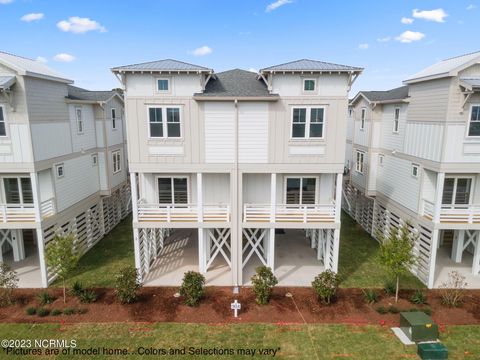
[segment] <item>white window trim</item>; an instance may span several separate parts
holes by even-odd
[[[92,154],[91,157],[92,162],[92,166],[97,166],[98,164],[98,153],[94,153],[96,154]]]
[[[3,115],[3,119],[5,130],[5,135],[0,135],[0,138],[8,138],[9,136],[9,132],[8,128],[7,123],[6,109],[4,105],[0,105],[0,107],[2,110]]]
[[[306,94],[312,94],[317,92],[317,79],[315,78],[303,78],[302,81],[302,92]],[[305,82],[307,81],[310,80],[314,82],[314,89],[312,90],[306,90],[305,87]]]
[[[316,179],[315,188],[315,204],[319,203],[318,202],[319,190],[320,177],[319,176],[297,175],[299,176],[292,175],[289,175],[284,177],[283,197],[284,195],[283,202],[286,206],[287,204],[287,180],[290,179],[301,179],[300,193],[299,195],[300,201],[302,198],[302,189],[303,179],[306,178],[314,178]],[[313,206],[311,204],[307,204],[306,206],[310,205]],[[293,204],[288,204],[291,205],[295,205]],[[298,205],[302,205],[304,204],[300,204]]]
[[[55,164],[55,174],[56,178],[63,178],[65,175],[65,168],[64,163],[57,163],[59,164]],[[62,168],[62,175],[59,175],[59,168]]]
[[[111,107],[110,112],[111,118],[112,130],[118,130],[117,122],[118,120],[116,108]],[[115,117],[114,118],[113,113],[115,113]]]
[[[324,105],[312,105],[304,106],[300,105],[296,105],[291,107],[290,124],[290,140],[294,141],[315,140],[325,140],[327,118],[326,120],[327,107]],[[323,120],[322,137],[310,137],[310,131],[311,109],[323,108]],[[294,109],[306,109],[305,128],[305,132],[304,137],[293,137],[293,115]]]
[[[400,115],[400,107],[396,107],[395,106],[394,111],[393,127],[392,131],[394,134],[398,134],[399,133]],[[398,109],[398,118],[396,118],[396,115]]]
[[[171,93],[172,85],[172,79],[168,77],[158,77],[156,78],[155,79],[155,92],[161,94],[167,94]],[[158,81],[161,80],[166,80],[168,83],[168,90],[160,90],[158,87]]]
[[[147,107],[147,118],[148,138],[154,140],[166,139],[173,140],[183,140],[183,110],[182,106],[178,105],[162,104],[157,105],[152,105]],[[179,108],[180,126],[180,137],[171,137],[165,136],[167,134],[167,108]],[[152,137],[150,131],[150,108],[162,108],[162,118],[163,134],[164,136],[160,137]]]
[[[361,174],[364,174],[365,166],[365,152],[359,150],[355,150],[355,171]],[[361,168],[362,168],[360,172],[359,168],[359,164],[360,164],[358,160],[358,154],[361,154],[362,156],[362,160],[361,164],[362,164]]]
[[[360,117],[360,126],[359,130],[364,131],[365,127],[367,112],[367,111],[366,107],[362,107],[364,108],[361,108]]]
[[[471,121],[473,111],[473,107],[480,107],[480,103],[470,104],[470,109],[468,117],[468,121],[466,129],[466,138],[476,139],[480,139],[480,135],[475,136],[473,135],[469,135],[469,132]]]
[[[85,130],[84,127],[85,123],[83,119],[83,111],[82,107],[78,106],[76,106],[75,109],[76,131],[78,135],[83,135]],[[80,110],[80,120],[78,116],[78,111]],[[81,132],[79,129],[79,123],[81,123]]]
[[[411,166],[412,164],[411,171],[411,176],[416,179],[420,178],[419,177],[420,171],[420,165],[418,164],[412,163]],[[416,176],[414,173],[414,169],[416,169]]]
[[[162,178],[166,178],[171,179],[172,195],[172,201],[174,198],[174,190],[173,179],[177,178],[180,179],[186,179],[187,181],[187,204],[190,204],[191,199],[190,182],[190,176],[186,175],[157,175],[159,176],[155,176],[155,189],[156,203],[159,202],[159,194],[158,179]],[[175,205],[174,203],[170,204],[163,204],[162,202],[162,205]],[[177,204],[180,205],[184,205],[182,204]]]
[[[119,150],[114,150],[116,151],[112,151],[112,165],[113,175],[122,171],[122,166],[121,162],[122,160],[121,155],[121,151]],[[118,167],[119,168],[115,169],[115,158],[118,154]]]

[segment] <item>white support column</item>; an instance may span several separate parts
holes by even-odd
[[[436,258],[437,252],[437,248],[439,237],[439,230],[435,229],[434,229],[432,233],[432,238],[430,262],[429,266],[428,283],[427,285],[429,289],[433,288],[434,284],[435,276]]]
[[[453,241],[452,248],[451,259],[456,263],[461,263],[462,259],[463,249],[464,251],[465,234],[465,230],[455,230],[455,233]]]
[[[274,268],[275,249],[275,227],[269,229],[268,240],[267,238],[268,245],[265,250],[266,252],[267,266],[271,268],[274,273],[275,267]],[[276,221],[276,207],[277,177],[277,173],[271,173],[271,183],[270,190],[271,188],[270,201],[270,222],[273,223]]]
[[[267,253],[267,266],[271,268],[274,273],[275,267],[274,259],[275,257],[275,228],[270,228],[269,231]]]
[[[335,272],[339,271],[338,270],[339,254],[339,243],[340,229],[335,229],[334,232],[333,254],[333,267],[331,270]]]
[[[439,230],[436,228],[438,223],[440,222],[440,217],[445,177],[445,173],[439,172],[437,175],[436,192],[434,208],[434,212],[433,221],[434,229],[432,233],[431,246],[430,262],[429,266],[428,283],[428,288],[433,288],[435,279],[436,258],[438,249],[439,239]]]
[[[437,173],[436,193],[434,209],[434,217],[433,221],[436,225],[440,222],[440,218],[442,202],[443,192],[445,177],[445,173]]]
[[[276,182],[277,184],[276,177],[276,173],[272,173],[271,176],[271,185],[270,204],[270,222],[275,222],[275,218],[276,218],[275,214],[276,210]]]
[[[131,192],[132,212],[133,222],[136,223],[138,222],[138,191],[136,177],[136,173],[130,171],[130,184]],[[137,270],[141,275],[142,279],[143,269],[141,269],[141,264],[140,243],[139,230],[135,225],[133,230],[134,240],[134,248],[135,266]]]
[[[474,250],[473,262],[472,269],[472,273],[475,275],[480,275],[480,230],[476,232],[476,240]]]
[[[39,259],[42,284],[44,288],[48,287],[48,280],[44,249],[45,243],[44,245],[43,233],[41,225],[40,201],[39,194],[39,187],[38,180],[36,171],[30,174],[32,193],[34,207],[35,211],[36,229],[38,252]]]
[[[335,202],[335,222],[339,223],[341,218],[341,206],[342,188],[342,184],[343,174],[341,173],[337,173],[336,181]]]
[[[199,261],[199,271],[202,275],[206,273],[206,248],[205,244],[206,240],[206,236],[205,236],[207,229],[202,229],[204,228],[200,227],[198,229],[198,247],[199,255],[198,253]]]
[[[208,256],[207,252],[209,248],[206,243],[209,241],[207,234],[209,230],[203,228],[201,225],[198,229],[198,233],[199,269],[199,273],[206,274],[206,264],[208,260]],[[202,173],[197,173],[197,221],[201,224],[203,221],[203,178]]]
[[[138,222],[138,193],[137,189],[136,173],[132,172],[131,171],[130,176],[131,193],[132,205],[133,222]]]
[[[197,173],[197,206],[198,218],[198,222],[203,222],[203,178],[202,173]]]

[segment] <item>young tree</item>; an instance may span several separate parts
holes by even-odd
[[[417,237],[418,236],[410,232],[408,222],[398,229],[393,226],[387,238],[383,234],[379,234],[379,239],[381,240],[380,253],[380,260],[382,264],[387,270],[396,280],[395,302],[398,302],[399,283],[401,275],[409,272],[410,267],[416,263],[416,258],[413,252],[414,243]]]
[[[67,278],[76,267],[78,263],[79,257],[74,248],[74,236],[71,234],[64,236],[55,236],[47,246],[45,253],[47,266],[57,273],[58,277],[62,280],[63,288],[63,294],[64,304],[66,301],[66,288],[65,283]]]

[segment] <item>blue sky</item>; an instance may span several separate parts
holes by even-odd
[[[48,65],[75,80],[77,85],[92,89],[107,89],[120,85],[109,71],[111,67],[166,58],[173,58],[211,67],[217,72],[233,68],[256,69],[301,58],[307,58],[364,67],[366,72],[355,83],[352,93],[361,90],[386,89],[401,85],[402,79],[441,59],[480,50],[480,0],[432,1],[428,0],[378,1],[274,0],[196,0],[139,0],[133,1],[87,0],[77,1],[55,0],[0,0],[0,28],[2,35],[0,50],[32,58],[41,57]]]

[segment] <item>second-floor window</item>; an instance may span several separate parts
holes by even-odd
[[[360,151],[357,151],[356,154],[356,171],[363,174],[364,170],[364,153]]]
[[[474,137],[480,136],[480,105],[473,105],[471,108],[470,120],[468,130],[468,136],[476,136]]]
[[[400,108],[395,108],[394,112],[394,116],[393,131],[394,133],[398,133],[399,131],[399,124]]]
[[[293,108],[292,129],[292,138],[324,138],[325,109],[321,107],[312,107],[310,108]]]
[[[113,173],[117,173],[121,171],[121,154],[119,150],[117,151],[112,152],[113,164]]]
[[[1,105],[0,108],[0,136],[6,137],[6,127],[4,113],[4,109]]]
[[[363,130],[364,130],[365,126],[366,116],[366,108],[362,108],[361,110],[361,114],[360,129]]]
[[[76,124],[77,130],[77,134],[83,134],[84,132],[84,124],[82,114],[82,109],[80,108],[75,108]]]
[[[149,136],[152,138],[181,138],[180,107],[150,107],[149,110]]]
[[[306,91],[315,91],[315,80],[313,79],[304,79],[304,86],[303,90]]]
[[[162,92],[168,92],[169,90],[169,80],[167,79],[157,79],[157,91]]]
[[[117,122],[116,114],[116,110],[115,108],[111,108],[111,115],[112,125],[112,129],[116,129],[117,127],[117,125],[116,120]]]

